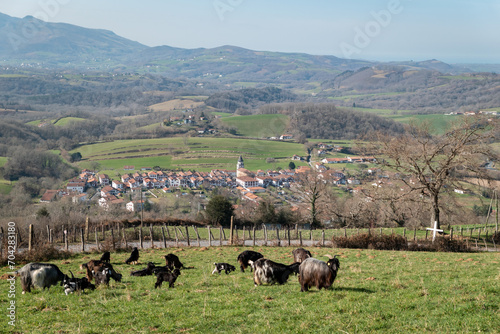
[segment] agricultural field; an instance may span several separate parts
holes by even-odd
[[[197,101],[189,99],[175,99],[169,101],[160,103],[158,104],[152,105],[149,107],[152,111],[156,112],[169,111],[177,110],[192,109],[204,104],[205,103],[201,101]]]
[[[227,126],[236,128],[239,135],[258,138],[274,137],[278,137],[285,133],[288,123],[288,116],[280,114],[266,114],[262,115],[238,116],[223,118],[221,122]]]
[[[278,167],[287,168],[293,154],[305,155],[305,148],[301,144],[276,141],[253,140],[233,138],[207,138],[203,137],[185,138],[176,137],[171,138],[115,141],[82,146],[69,153],[81,152],[83,159],[79,164],[81,168],[89,168],[92,162],[100,163],[101,169],[111,169],[122,170],[124,165],[134,165],[138,170],[142,167],[150,167],[159,166],[165,169],[195,169],[199,171],[209,171],[214,168],[223,169],[235,169],[237,159],[241,154],[245,161],[245,167],[251,170],[274,168]],[[265,159],[270,157],[275,158],[276,163],[267,163]]]
[[[237,266],[236,256],[245,249],[252,249],[277,262],[291,264],[291,247],[225,247],[142,249],[138,265],[124,265],[128,252],[112,253],[111,262],[116,270],[123,274],[122,282],[111,281],[110,286],[66,296],[59,285],[47,291],[35,290],[30,294],[22,295],[19,279],[15,283],[16,324],[14,328],[8,324],[6,315],[0,325],[0,332],[35,333],[178,333],[416,333],[497,333],[500,326],[499,308],[500,302],[499,253],[442,253],[341,249],[310,247],[313,256],[326,261],[325,254],[339,255],[340,267],[337,278],[330,290],[301,292],[297,277],[292,275],[285,285],[254,286],[252,275],[248,270],[242,273],[238,270],[227,275],[211,274],[214,262],[227,262]],[[164,265],[163,256],[168,253],[175,253],[187,268],[183,270],[172,289],[166,283],[159,289],[154,289],[155,277],[130,277],[129,271],[144,268],[149,260],[158,265]],[[99,257],[98,253],[75,254],[70,259],[49,261],[66,273],[70,270],[78,277],[84,277],[80,264]],[[0,290],[9,291],[9,281],[1,279]],[[2,306],[10,302],[7,292],[0,295]],[[0,272],[4,279],[9,271],[5,266]]]

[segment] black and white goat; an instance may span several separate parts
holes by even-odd
[[[89,281],[92,281],[94,277],[94,272],[102,271],[104,269],[108,269],[111,279],[112,277],[115,281],[120,282],[122,278],[122,274],[116,272],[111,264],[106,262],[103,262],[99,260],[90,260],[89,262],[85,263],[80,266],[82,270],[83,269],[86,270],[86,276]]]
[[[215,268],[214,269],[212,273],[213,274],[217,272],[220,276],[220,274],[223,270],[226,273],[224,274],[228,274],[232,271],[235,271],[236,267],[232,265],[227,263],[214,263]]]
[[[129,274],[132,276],[140,276],[138,277],[144,276],[148,276],[153,274],[153,270],[157,267],[151,262],[150,261],[147,265],[147,267],[143,269],[135,271],[133,271]]]
[[[169,288],[173,288],[176,280],[179,275],[181,274],[179,269],[174,269],[172,272],[168,271],[163,271],[159,272],[156,276],[157,280],[155,284],[155,289],[160,287],[161,289],[162,284],[164,281],[169,283]]]
[[[72,277],[70,279],[66,274],[64,279],[62,284],[63,284],[65,294],[67,295],[74,292],[78,291],[82,291],[82,292],[86,289],[94,290],[95,289],[95,285],[89,282],[87,278],[86,277],[80,278],[75,278],[73,273],[70,271]]]
[[[239,262],[241,271],[242,273],[250,264],[249,260],[250,261],[254,262],[261,258],[265,257],[260,253],[253,251],[249,250],[245,250],[247,251],[244,251],[238,255],[237,260]],[[250,270],[252,271],[252,267],[250,267],[251,269]]]
[[[109,285],[110,278],[112,277],[110,269],[102,266],[101,267],[97,267],[92,271],[93,277],[94,275],[95,283],[96,287],[103,284],[105,285]]]
[[[30,263],[15,271],[15,275],[19,275],[21,280],[22,294],[26,292],[31,292],[31,288],[37,287],[43,289],[47,288],[49,290],[52,285],[56,285],[64,280],[65,276],[56,265],[52,264],[42,263]]]
[[[282,284],[286,283],[291,273],[299,273],[299,267],[300,263],[294,263],[290,265],[281,264],[264,258],[260,258],[254,262],[250,260],[250,264],[254,270],[254,284],[255,286],[263,284],[273,284],[277,283],[281,285]]]
[[[314,258],[308,258],[301,263],[299,269],[299,279],[301,286],[301,292],[308,291],[310,287],[315,286],[319,289],[323,288],[328,289],[333,284],[340,266],[339,260],[335,256],[332,258],[328,256],[330,258],[327,263]]]

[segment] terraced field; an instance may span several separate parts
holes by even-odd
[[[145,166],[149,167],[158,166],[168,169],[195,169],[201,171],[209,171],[214,168],[225,169],[234,169],[239,155],[243,155],[245,162],[245,167],[251,170],[274,168],[278,167],[287,168],[293,154],[305,155],[305,148],[301,144],[276,141],[253,140],[233,138],[171,138],[115,141],[82,146],[69,153],[80,152],[84,158],[80,164],[81,168],[88,168],[91,162],[98,162],[102,169],[122,169],[126,165],[133,165],[138,169]],[[275,163],[266,163],[266,158],[275,158]]]

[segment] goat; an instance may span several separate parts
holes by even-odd
[[[235,267],[233,265],[226,263],[215,263],[214,262],[215,268],[212,273],[213,274],[217,272],[220,276],[221,271],[223,271],[227,274],[228,274],[232,271],[235,271]]]
[[[301,263],[299,269],[299,281],[301,285],[301,292],[308,291],[311,286],[316,286],[319,290],[323,288],[328,289],[333,284],[340,266],[339,260],[335,256],[329,259],[327,263],[314,258],[308,258]]]
[[[179,275],[181,274],[179,268],[178,270],[177,268],[173,270],[173,272],[168,271],[160,272],[155,276],[157,276],[157,280],[155,284],[155,289],[159,287],[161,288],[163,282],[165,281],[169,282],[169,288],[173,288],[176,280]]]
[[[307,250],[303,248],[298,248],[292,251],[293,259],[294,262],[299,262],[299,263],[303,262],[306,259],[312,257],[311,253]]]
[[[95,279],[95,285],[98,286],[102,284],[107,285],[109,285],[110,277],[112,277],[109,268],[108,268],[102,266],[98,267],[97,267],[92,270],[92,273]]]
[[[103,254],[100,259],[100,261],[110,263],[110,252],[107,252],[103,253]]]
[[[290,274],[299,272],[299,267],[300,263],[296,262],[290,265],[286,265],[279,263],[274,262],[268,259],[261,258],[254,262],[249,261],[254,270],[254,284],[255,286],[263,284],[273,284],[277,283],[281,285],[287,282]]]
[[[165,266],[169,268],[171,270],[175,269],[179,269],[184,268],[183,264],[182,264],[177,256],[171,253],[164,256],[166,263],[166,265]]]
[[[255,262],[259,259],[264,257],[263,255],[257,252],[249,250],[245,250],[247,251],[244,251],[238,255],[237,260],[239,262],[241,271],[242,272],[248,267],[249,263],[249,261]],[[251,266],[250,271],[252,271],[252,267]]]
[[[87,278],[86,277],[80,278],[75,278],[72,272],[70,271],[72,277],[70,279],[66,274],[64,279],[62,284],[63,284],[65,294],[67,295],[76,291],[84,291],[85,289],[89,289],[94,290],[96,286],[89,282]]]
[[[124,262],[127,264],[128,264],[132,263],[137,264],[139,257],[139,252],[137,248],[138,247],[134,247],[129,258]]]
[[[147,267],[143,269],[135,271],[133,271],[129,274],[132,276],[148,276],[153,274],[153,270],[156,268],[154,264],[151,262],[150,261],[147,265]]]
[[[30,263],[15,271],[15,275],[19,275],[21,279],[22,294],[25,294],[27,292],[31,292],[31,287],[35,288],[36,287],[44,289],[50,289],[50,286],[55,285],[60,282],[61,286],[65,276],[55,264],[38,263]]]
[[[114,269],[112,265],[109,263],[103,262],[99,260],[90,260],[90,261],[81,265],[80,268],[86,270],[86,276],[89,281],[92,281],[93,277],[94,277],[93,272],[96,272],[98,267],[107,268],[109,271],[111,276],[115,281],[120,282],[122,278],[122,274],[117,273]]]

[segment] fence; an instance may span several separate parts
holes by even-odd
[[[339,229],[305,230],[298,226],[282,228],[263,225],[256,227],[235,226],[228,229],[226,228],[209,226],[153,224],[141,227],[137,226],[128,227],[121,223],[87,225],[83,226],[62,226],[55,228],[29,225],[27,232],[27,241],[23,240],[21,231],[17,230],[16,234],[18,249],[31,251],[39,244],[50,244],[57,248],[74,252],[96,250],[113,250],[130,247],[146,248],[191,247],[204,247],[236,245],[241,246],[308,246],[333,247],[335,237],[347,237],[357,234],[394,234],[401,235],[409,241],[427,240],[432,238],[428,230],[399,228],[393,229],[382,228],[376,229],[349,229],[345,228]],[[492,237],[495,232],[495,227],[470,227],[466,228],[456,226],[445,232],[447,238],[464,240],[474,249],[484,251],[498,251],[496,243]],[[3,227],[0,227],[0,235],[2,255],[6,247]]]

